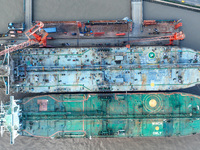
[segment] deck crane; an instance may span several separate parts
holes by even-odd
[[[48,33],[43,30],[44,24],[41,22],[37,22],[37,24],[27,31],[26,30],[25,35],[28,37],[28,41],[24,42],[12,47],[6,49],[0,52],[0,56],[11,52],[18,51],[16,50],[21,49],[38,43],[41,45],[46,46],[46,38],[48,35]],[[34,39],[31,39],[31,36],[34,36]]]
[[[124,41],[123,44],[129,44],[139,42],[145,42],[156,41],[160,41],[169,40],[169,44],[166,45],[173,45],[173,41],[178,40],[183,40],[185,38],[185,34],[181,31],[179,32],[175,32],[174,34],[166,36],[155,37],[151,38],[145,38],[136,40],[128,41]]]

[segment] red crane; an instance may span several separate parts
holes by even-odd
[[[24,42],[12,47],[6,49],[0,52],[0,56],[5,54],[9,52],[9,53],[17,50],[20,49],[27,47],[31,45],[39,43],[41,45],[46,46],[46,38],[48,35],[48,33],[43,30],[44,24],[42,22],[38,22],[37,24],[27,31],[26,30],[25,34],[28,38],[28,41]],[[34,39],[31,39],[30,36],[34,36]]]
[[[126,41],[122,42],[125,44],[126,43],[130,43],[143,42],[158,41],[160,41],[169,40],[169,44],[167,45],[173,45],[173,41],[178,40],[183,40],[185,38],[185,34],[181,31],[179,32],[177,32],[171,35],[165,36],[156,37],[150,38],[146,38],[135,40],[130,41]]]

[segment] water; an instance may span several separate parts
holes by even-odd
[[[7,32],[8,28],[8,24],[9,22],[13,22],[17,23],[24,22],[24,15],[23,4],[23,0],[0,0],[0,21],[1,19],[0,24],[0,33],[4,33]]]
[[[10,149],[23,150],[30,149],[37,150],[41,149],[46,150],[54,149],[69,150],[73,149],[92,150],[113,150],[117,149],[132,150],[141,150],[145,149],[152,150],[169,150],[174,149],[179,150],[197,150],[199,146],[200,134],[192,136],[175,138],[123,138],[113,139],[109,138],[103,139],[57,139],[55,140],[38,138],[18,137],[15,141],[15,145],[9,145],[10,140],[7,133],[4,138],[0,138],[0,150],[6,150]],[[34,20],[40,20],[44,21],[51,20],[55,21],[66,20],[88,20],[111,19],[120,19],[126,16],[130,17],[130,0],[98,0],[100,1],[89,0],[34,0]],[[146,2],[144,4],[144,19],[177,19],[181,18],[183,21],[183,29],[186,35],[186,39],[181,42],[181,46],[192,48],[200,51],[199,45],[200,33],[199,27],[200,25],[200,13],[190,11]],[[20,22],[24,21],[23,10],[23,0],[1,0],[0,11],[0,16],[1,20],[0,25],[0,32],[4,32],[7,31],[7,22]],[[182,91],[200,95],[198,88],[190,88]],[[9,96],[5,97],[3,93],[0,90],[0,99],[9,99]],[[17,99],[21,97],[21,95],[17,95]]]
[[[114,19],[121,19],[127,16],[129,17],[130,15],[130,0],[34,0],[34,20],[49,21],[71,20],[96,20],[107,19],[105,20]]]

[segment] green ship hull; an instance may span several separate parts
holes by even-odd
[[[17,129],[17,124],[22,124],[18,129],[18,133],[23,136],[30,136],[48,138],[78,138],[107,137],[159,137],[180,136],[184,136],[199,133],[200,131],[200,112],[199,108],[200,104],[200,97],[194,95],[182,93],[139,93],[131,94],[78,94],[72,95],[68,94],[48,95],[26,98],[20,101],[19,107],[20,107],[22,113],[19,117],[19,123],[13,123],[14,129]],[[12,128],[7,125],[7,128]],[[6,127],[6,121],[4,125]]]

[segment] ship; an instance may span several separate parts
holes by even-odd
[[[33,97],[27,97],[16,101],[12,95],[10,99],[10,104],[5,105],[1,102],[1,135],[5,131],[9,131],[11,136],[11,144],[14,144],[14,140],[18,135],[31,137],[50,138],[101,138],[140,137],[160,137],[183,136],[196,134],[200,132],[200,112],[199,108],[200,104],[200,96],[193,95],[185,93],[105,93],[101,93],[97,94],[65,94],[45,95],[41,95]]]
[[[134,28],[132,28],[133,26],[133,21],[126,17],[122,20],[102,20],[74,21],[43,21],[44,25],[44,30],[49,33],[49,36],[55,38],[81,38],[81,39],[85,38],[110,37],[110,38],[115,37],[131,37],[136,34]],[[179,27],[183,25],[182,24],[179,20],[144,20],[142,24],[141,25],[141,31],[143,31],[138,34],[143,37],[152,37],[156,35],[162,36],[171,35],[172,33],[179,32]]]
[[[188,88],[194,86],[200,82],[199,54],[200,53],[188,48],[182,48],[170,46],[156,46],[140,47],[135,46],[130,48],[124,47],[113,47],[67,48],[33,48],[23,49],[4,56],[1,61],[1,76],[1,87],[5,86],[6,95],[12,92],[19,93],[47,93],[70,92],[105,92],[128,91],[152,91],[177,90],[183,88]]]

